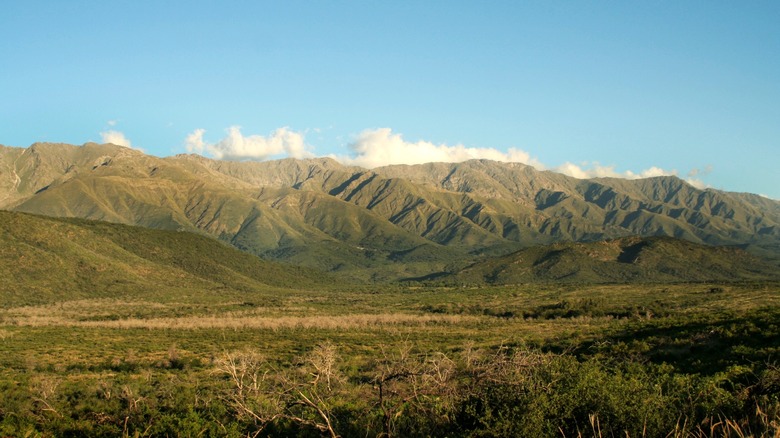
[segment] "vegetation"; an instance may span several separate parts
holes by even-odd
[[[0,313],[0,340],[4,353],[0,359],[0,432],[1,436],[434,436],[774,436],[780,429],[780,369],[776,361],[780,347],[780,297],[777,283],[618,285],[537,285],[506,287],[458,288],[385,286],[380,289],[258,290],[243,293],[244,301],[179,301],[160,290],[161,299],[132,301],[104,298],[5,308]]]
[[[780,279],[780,270],[777,263],[761,259],[735,247],[711,247],[669,237],[645,237],[633,237],[585,243],[563,242],[548,246],[541,246],[524,249],[504,256],[488,258],[451,273],[436,276],[435,281],[453,284],[511,284],[535,282],[598,283],[636,283],[688,282]]]
[[[201,235],[67,219],[53,219],[0,211],[0,436],[40,437],[247,436],[441,436],[464,437],[513,436],[589,436],[652,437],[777,436],[780,430],[780,283],[769,280],[686,283],[536,283],[517,285],[340,284],[334,276],[261,260]]]
[[[323,287],[336,282],[335,277],[316,271],[262,260],[205,236],[191,233],[166,231],[77,219],[60,219],[0,211],[0,275],[5,281],[0,282],[0,307],[49,303],[66,300],[105,297],[133,300],[140,298],[205,300],[240,299],[243,292],[259,289]]]

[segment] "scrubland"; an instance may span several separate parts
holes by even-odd
[[[0,308],[0,436],[495,436],[618,436],[622,437],[779,436],[780,425],[780,284],[768,283],[629,285],[531,285],[488,287],[422,287],[393,285],[297,290],[160,290],[154,295],[22,303]]]

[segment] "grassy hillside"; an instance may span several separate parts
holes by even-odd
[[[678,239],[663,237],[644,238],[632,237],[589,243],[562,243],[525,249],[508,255],[489,259],[476,263],[452,274],[433,276],[440,281],[473,284],[508,284],[546,282],[590,283],[642,283],[763,280],[780,278],[780,265],[760,259],[738,248],[705,246]]]
[[[39,304],[85,298],[107,297],[124,299],[152,297],[161,300],[210,295],[222,299],[236,299],[242,292],[275,288],[297,288],[320,287],[335,282],[332,277],[312,270],[265,261],[205,236],[186,232],[168,231],[76,219],[56,219],[0,210],[0,294],[2,305]]]

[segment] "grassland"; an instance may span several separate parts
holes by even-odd
[[[185,232],[155,230],[74,219],[56,219],[0,211],[0,437],[231,436],[453,436],[629,436],[776,436],[780,431],[780,283],[773,281],[608,284],[555,282],[509,286],[487,285],[355,284],[317,271],[264,261],[212,239]]]
[[[98,296],[41,303],[5,305],[0,310],[0,436],[334,436],[726,436],[778,436],[780,426],[780,284],[750,283],[635,285],[541,285],[459,288],[399,286],[281,289],[268,286],[238,290],[222,288],[220,294],[158,290],[155,296],[109,298]]]

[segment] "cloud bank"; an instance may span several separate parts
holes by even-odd
[[[372,130],[366,130],[359,134],[355,142],[349,145],[355,156],[351,157],[333,157],[344,163],[361,167],[372,168],[393,164],[419,164],[431,162],[460,162],[472,159],[487,159],[508,162],[517,162],[537,166],[541,165],[526,152],[512,147],[506,153],[492,148],[472,148],[459,145],[450,146],[443,144],[436,144],[424,141],[412,142],[405,141],[400,134],[394,134],[388,127]]]
[[[494,148],[483,148],[467,147],[461,144],[451,145],[420,141],[412,142],[405,140],[401,134],[395,133],[389,128],[363,130],[348,147],[352,154],[329,156],[344,164],[362,167],[369,169],[394,164],[404,164],[411,165],[432,162],[461,162],[473,159],[486,159],[504,162],[516,162],[532,166],[540,170],[550,170],[581,179],[604,177],[634,179],[662,176],[678,176],[677,170],[667,170],[655,166],[636,172],[630,170],[619,172],[612,166],[603,166],[597,162],[576,164],[570,162],[554,167],[547,166],[522,149],[510,148],[505,152]],[[303,133],[293,131],[286,127],[279,128],[268,136],[255,135],[243,136],[238,125],[226,129],[227,135],[216,143],[209,143],[204,140],[205,129],[196,129],[185,138],[185,146],[190,153],[206,154],[216,159],[231,160],[262,160],[277,156],[287,156],[295,158],[307,158],[314,157],[311,147],[305,144]],[[709,174],[713,169],[709,166],[702,169],[692,169],[687,175],[686,182],[698,188],[708,187],[699,177]]]
[[[603,177],[629,179],[635,179],[648,178],[662,176],[679,176],[678,170],[668,170],[653,166],[639,172],[627,171],[621,172],[615,171],[614,166],[603,166],[597,163],[589,165],[585,164],[582,166],[567,162],[562,165],[549,169],[557,172],[580,179],[603,178]],[[700,179],[694,177],[697,175],[707,175],[698,169],[693,169],[688,173],[688,177],[682,178],[689,184],[699,189],[710,187]]]
[[[206,131],[202,129],[197,129],[188,135],[185,140],[185,145],[189,153],[207,154],[217,159],[224,160],[264,160],[270,157],[284,154],[293,158],[309,158],[314,156],[304,142],[304,136],[300,133],[290,130],[286,127],[279,128],[268,136],[257,135],[243,136],[239,126],[232,126],[226,130],[227,135],[216,143],[207,143],[203,137]]]
[[[511,147],[506,153],[493,148],[469,148],[462,145],[449,146],[444,144],[439,145],[424,141],[408,142],[388,128],[382,128],[371,130],[364,130],[349,146],[354,155],[350,157],[332,157],[346,164],[369,168],[373,168],[391,164],[420,164],[430,162],[460,162],[472,159],[486,159],[505,162],[517,162],[530,165],[540,170],[550,170],[582,179],[605,177],[632,179],[677,175],[677,170],[667,170],[654,166],[638,172],[629,171],[619,172],[612,166],[603,166],[598,163],[587,163],[580,165],[568,162],[556,167],[549,167],[540,162],[525,151]],[[704,172],[695,169],[690,172],[686,181],[699,188],[705,187],[704,183],[694,177],[712,171],[708,168]]]
[[[597,163],[578,165],[567,162],[550,170],[552,170],[580,179],[601,178],[605,178],[610,177],[615,178],[632,179],[647,178],[651,177],[677,175],[677,170],[667,170],[653,166],[647,169],[637,172],[629,171],[619,172],[615,170],[614,166],[603,166]]]

